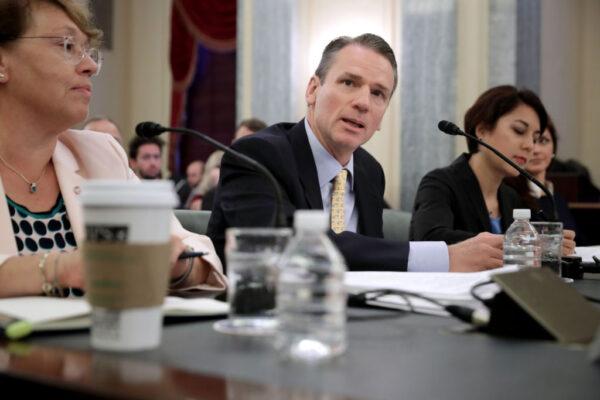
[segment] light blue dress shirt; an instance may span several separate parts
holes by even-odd
[[[331,209],[331,194],[333,187],[333,181],[340,171],[345,168],[348,172],[347,182],[345,188],[344,205],[345,227],[345,231],[357,232],[358,222],[358,212],[355,206],[355,194],[353,184],[353,177],[354,173],[353,166],[353,155],[344,167],[325,149],[316,137],[305,118],[305,126],[311,151],[316,164],[320,190],[324,210],[330,215]]]
[[[304,122],[310,147],[316,166],[323,207],[326,212],[330,214],[331,206],[331,191],[333,187],[333,180],[340,171],[344,168],[348,170],[348,180],[344,199],[346,231],[357,232],[358,220],[358,211],[355,205],[355,195],[353,183],[353,155],[346,166],[342,166],[322,145],[315,135],[306,118]],[[411,272],[449,272],[449,259],[447,245],[443,242],[409,242],[410,247],[407,270]]]
[[[498,234],[502,234],[501,218],[500,217],[496,217],[496,218],[490,216],[491,232],[491,233]]]

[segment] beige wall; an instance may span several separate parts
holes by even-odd
[[[560,158],[575,158],[588,166],[596,184],[600,184],[600,128],[600,32],[600,1],[596,0],[542,0],[541,71],[541,96],[556,124],[560,138],[558,154]]]
[[[94,81],[94,94],[89,115],[104,114],[114,119],[122,130],[125,143],[134,135],[135,124],[147,119],[168,125],[170,117],[171,77],[169,62],[170,16],[171,0],[119,0],[114,2],[113,30],[113,49],[104,52],[104,62],[101,73]]]
[[[463,118],[466,111],[483,91],[488,88],[488,76],[489,66],[488,45],[489,31],[487,22],[489,18],[489,0],[480,0],[475,2],[471,0],[457,0],[457,51],[456,104],[455,121],[459,126],[463,126]],[[466,140],[459,138],[454,142],[457,155],[467,151]]]
[[[580,92],[581,106],[579,113],[581,124],[581,139],[580,151],[581,159],[590,169],[595,183],[600,186],[600,22],[600,0],[585,0],[582,9],[582,34],[581,38],[582,46],[582,52]]]

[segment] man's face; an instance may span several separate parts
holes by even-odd
[[[308,107],[307,118],[312,129],[323,146],[331,154],[343,165],[348,162],[352,153],[360,146],[369,140],[380,127],[381,121],[389,102],[393,90],[394,80],[393,68],[386,58],[372,50],[358,45],[348,45],[337,53],[324,80],[320,80],[316,75],[312,77],[307,87],[306,96]]]
[[[190,187],[195,187],[200,181],[202,176],[203,170],[203,164],[199,162],[193,162],[186,168],[186,178],[187,182]]]
[[[152,143],[142,144],[139,148],[136,159],[132,161],[132,167],[138,174],[141,179],[161,179],[161,154],[160,147],[157,145]]]

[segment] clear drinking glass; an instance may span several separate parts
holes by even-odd
[[[214,329],[223,333],[260,336],[274,334],[277,323],[275,316],[275,291],[277,279],[277,266],[280,257],[292,234],[292,230],[288,228],[229,228],[226,232],[225,254],[229,281],[228,294],[228,301],[230,308],[228,319],[219,321],[214,324]]]
[[[559,276],[561,276],[561,260],[562,248],[563,226],[562,222],[531,222],[538,234],[541,250],[541,266],[549,268]]]

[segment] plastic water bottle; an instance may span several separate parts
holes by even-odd
[[[275,346],[284,358],[309,362],[318,362],[330,359],[344,352],[346,348],[346,293],[344,287],[345,262],[339,251],[326,235],[329,225],[327,213],[319,210],[300,210],[295,212],[295,223],[296,235],[290,242],[281,258],[276,297],[278,325]]]
[[[531,214],[530,209],[513,209],[513,215],[514,221],[505,233],[503,248],[503,262],[504,266],[515,266],[520,268],[529,267],[541,267],[541,250],[538,235],[535,229],[529,222]]]

